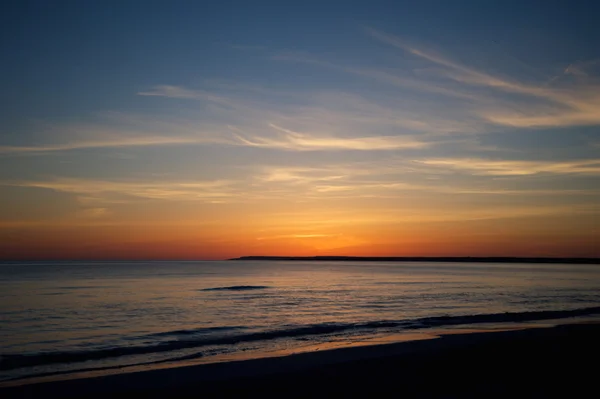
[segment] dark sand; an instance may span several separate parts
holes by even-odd
[[[474,397],[597,397],[600,374],[600,324],[578,324],[513,331],[447,335],[437,339],[313,352],[282,357],[183,367],[101,377],[26,385],[0,389],[0,397],[62,398],[67,397],[112,397],[118,394],[125,398],[138,397],[191,398],[244,396],[256,398],[273,397],[428,397],[451,398]]]

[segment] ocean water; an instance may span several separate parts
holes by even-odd
[[[69,376],[82,371],[117,372],[141,367],[174,366],[185,363],[218,361],[242,354],[257,357],[280,351],[312,350],[322,343],[344,345],[402,333],[471,326],[507,325],[541,321],[600,317],[600,265],[395,262],[218,261],[214,262],[44,262],[0,263],[0,381],[5,382],[43,376]]]

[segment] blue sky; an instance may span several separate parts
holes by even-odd
[[[269,250],[277,246],[305,251],[339,251],[363,253],[375,243],[402,244],[415,224],[426,226],[412,248],[451,248],[450,241],[438,237],[441,230],[473,238],[481,225],[464,227],[464,223],[480,223],[497,234],[475,250],[487,255],[504,251],[492,242],[513,242],[513,253],[594,255],[600,217],[600,30],[594,17],[600,13],[600,5],[592,1],[433,1],[345,2],[23,1],[2,5],[2,50],[7,56],[3,64],[0,142],[0,235],[8,240],[5,251],[15,257],[61,230],[67,235],[52,245],[68,250],[70,236],[90,235],[80,246],[96,245],[100,237],[133,229],[126,239],[134,244],[171,242],[185,236],[210,243],[217,224],[222,231],[244,231],[224,243],[218,254],[193,253],[197,257],[238,255],[236,251]],[[166,226],[181,226],[181,232],[164,241],[158,232]],[[101,247],[113,252],[116,244],[108,239]],[[513,241],[507,225],[523,233]],[[151,238],[135,229],[157,232]],[[522,246],[523,238],[537,244]],[[145,249],[131,250],[140,257]],[[274,238],[271,248],[262,244]]]

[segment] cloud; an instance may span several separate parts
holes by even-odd
[[[189,120],[182,118],[174,120],[151,116],[126,115],[117,113],[103,114],[103,120],[95,124],[54,126],[45,136],[52,137],[53,142],[36,145],[10,145],[0,146],[0,154],[19,155],[90,149],[114,149],[140,147],[203,145],[239,146],[291,151],[321,151],[342,150],[377,151],[426,148],[434,144],[431,139],[425,140],[414,133],[431,130],[444,131],[464,128],[455,121],[435,121],[429,124],[417,115],[410,115],[347,93],[328,92],[314,95],[311,105],[303,104],[273,106],[267,102],[247,101],[235,97],[227,98],[200,91],[173,86],[158,86],[153,91],[143,92],[143,95],[213,101],[230,104],[231,108],[211,112],[208,117]],[[390,135],[373,135],[372,130],[386,129],[394,129]]]
[[[43,181],[6,182],[2,185],[42,188],[79,195],[86,202],[101,202],[106,199],[110,204],[115,198],[123,200],[123,197],[134,197],[146,199],[165,200],[200,200],[208,202],[223,200],[239,194],[231,190],[232,182],[224,180],[175,182],[169,181],[116,181],[70,178],[56,178]]]
[[[216,90],[193,89],[169,84],[157,85],[137,93],[141,96],[199,101],[218,106],[208,109],[195,120],[188,123],[161,121],[159,117],[146,117],[109,131],[102,131],[104,126],[83,127],[82,132],[75,132],[78,127],[65,127],[68,134],[56,135],[63,140],[37,145],[0,145],[1,154],[30,154],[96,148],[202,145],[242,146],[291,151],[319,151],[342,150],[375,151],[414,149],[428,149],[435,145],[448,144],[433,136],[446,135],[460,141],[457,135],[496,132],[505,127],[522,128],[559,127],[600,124],[600,86],[595,70],[599,61],[575,62],[565,68],[563,74],[550,82],[523,82],[516,79],[497,76],[457,62],[447,56],[411,45],[401,38],[373,29],[366,29],[370,36],[435,68],[375,67],[337,64],[305,53],[282,53],[271,57],[276,60],[300,62],[349,73],[399,88],[430,94],[425,96],[398,95],[376,90],[358,93],[330,90],[300,90],[283,92],[270,88],[233,82],[216,84]],[[281,101],[281,96],[294,97],[294,102]]]
[[[569,65],[564,71],[564,75],[572,75],[578,77],[588,77],[593,76],[596,68],[600,67],[600,60],[591,60],[589,61],[579,62],[575,62]]]
[[[209,92],[208,91],[194,90],[189,89],[178,86],[166,85],[157,85],[148,91],[138,92],[137,94],[141,96],[145,96],[164,97],[178,99],[184,99],[205,100],[229,105],[231,102],[227,99]]]
[[[41,154],[51,152],[59,152],[90,149],[109,149],[114,150],[141,147],[147,147],[222,144],[235,144],[235,139],[232,135],[222,134],[228,130],[209,124],[199,124],[181,119],[175,120],[166,120],[161,118],[150,116],[131,115],[114,112],[99,114],[99,120],[94,123],[51,124],[40,129],[36,135],[37,139],[30,140],[41,144],[30,145],[0,145],[0,154],[18,155],[23,154]],[[131,154],[114,151],[109,155],[121,157],[131,157]]]
[[[517,111],[501,105],[488,109],[483,108],[477,111],[478,115],[489,122],[500,125],[526,128],[551,127],[600,124],[600,86],[596,79],[587,79],[584,85],[571,83],[558,79],[556,87],[528,84],[495,76],[460,64],[440,55],[410,46],[399,38],[373,29],[366,30],[374,38],[419,57],[445,69],[440,70],[439,75],[453,81],[472,87],[483,87],[497,91],[523,95],[535,98],[545,103],[532,105],[520,102],[523,106]],[[565,74],[583,77],[588,77],[581,64],[572,64],[565,69]],[[594,62],[585,65],[591,66]]]
[[[406,90],[440,95],[456,99],[457,103],[445,101],[442,105],[430,104],[429,114],[420,111],[423,126],[439,119],[450,109],[452,113],[451,119],[456,122],[463,121],[463,132],[473,132],[482,133],[498,131],[498,127],[532,128],[600,125],[600,81],[595,69],[599,61],[576,62],[566,67],[563,74],[549,81],[527,82],[494,75],[454,61],[438,53],[413,46],[400,38],[372,29],[367,29],[367,33],[373,38],[403,51],[409,55],[422,60],[435,67],[420,69],[369,67],[336,64],[305,53],[285,53],[272,56],[274,60],[300,62],[361,76]],[[415,99],[412,103],[405,101],[399,111],[406,111],[406,107],[424,107]],[[578,80],[567,79],[574,75]]]
[[[416,162],[445,169],[449,168],[466,171],[476,175],[503,176],[528,175],[532,175],[544,173],[549,174],[572,175],[600,175],[600,159],[567,161],[541,161],[511,160],[466,159],[430,159],[428,160],[421,160]]]
[[[477,133],[482,128],[481,124],[469,117],[455,118],[452,114],[455,110],[451,104],[445,104],[445,111],[432,112],[431,104],[423,100],[413,101],[401,96],[383,96],[379,98],[368,98],[354,93],[327,91],[315,96],[315,106],[302,108],[297,115],[297,119],[314,121],[316,131],[320,126],[327,125],[330,129],[340,126],[339,130],[352,131],[367,131],[390,130],[406,135],[417,133],[420,138],[434,139],[440,141],[439,135],[457,133]]]
[[[106,148],[133,147],[141,147],[188,144],[196,144],[209,142],[209,140],[191,137],[144,136],[132,136],[124,135],[120,137],[99,137],[95,140],[89,140],[73,141],[57,144],[48,144],[36,146],[0,146],[0,153],[16,154],[23,153],[35,153],[76,150],[83,149]]]
[[[245,137],[241,135],[236,135],[238,139],[246,145],[254,147],[301,151],[330,150],[389,150],[423,148],[428,147],[430,143],[416,140],[412,137],[400,136],[381,136],[348,138],[312,135],[293,131],[274,124],[268,124],[280,134],[275,137],[257,136]]]
[[[244,133],[241,129],[231,126],[227,129],[234,134],[200,134],[196,136],[142,136],[100,137],[94,140],[75,140],[64,143],[33,146],[0,146],[0,154],[9,154],[13,155],[67,151],[87,149],[108,149],[134,147],[172,146],[193,145],[208,145],[239,146],[296,151],[358,150],[390,150],[424,148],[434,144],[418,140],[413,137],[405,136],[344,137],[322,136],[295,132],[272,124],[265,126],[277,131],[277,135],[264,135]],[[128,155],[120,154],[120,158]]]
[[[428,176],[435,177],[441,170],[445,177],[454,170],[465,171],[470,174],[485,176],[518,176],[535,174],[537,170],[552,170],[554,174],[566,173],[567,165],[552,167],[527,164],[528,169],[521,163],[516,162],[511,165],[503,163],[485,165],[483,160],[478,165],[475,160],[403,160],[393,161],[389,161],[379,162],[330,165],[319,167],[264,167],[257,176],[259,186],[268,192],[276,191],[281,197],[293,198],[302,192],[302,198],[308,200],[316,199],[401,198],[409,193],[466,195],[511,196],[600,196],[600,189],[582,189],[538,188],[529,186],[516,189],[513,184],[507,187],[502,180],[475,180],[453,179],[449,177],[431,180],[423,177]],[[586,169],[581,165],[573,165],[569,172],[580,174],[595,173],[592,169]],[[460,165],[463,169],[457,169],[455,165]]]
[[[311,183],[341,179],[346,178],[345,171],[326,168],[291,167],[275,167],[273,168],[265,168],[263,174],[258,177],[261,181],[268,182],[303,183]]]
[[[413,136],[342,137],[337,136],[300,133],[270,123],[259,129],[262,133],[248,133],[234,126],[223,127],[224,133],[215,128],[211,133],[210,128],[192,135],[187,132],[179,133],[182,127],[175,124],[169,128],[174,133],[170,136],[147,135],[124,133],[119,135],[111,132],[107,134],[93,133],[90,138],[75,138],[63,143],[51,144],[45,144],[34,146],[0,146],[0,154],[17,155],[91,149],[112,149],[134,147],[201,145],[243,146],[249,147],[295,151],[359,150],[390,150],[424,148],[433,144],[418,140]],[[260,128],[253,127],[254,132]],[[120,154],[124,158],[127,154]]]
[[[441,194],[466,195],[521,196],[543,196],[550,195],[555,196],[570,195],[579,196],[590,195],[595,196],[600,195],[600,190],[580,190],[536,189],[526,188],[518,190],[512,189],[482,187],[475,185],[471,186],[446,184],[442,185],[434,183],[428,184],[417,184],[405,182],[388,183],[382,182],[378,183],[359,182],[352,184],[325,185],[321,184],[314,186],[314,190],[320,193],[330,194],[345,193],[342,197],[349,198],[398,198],[408,191],[417,191]]]
[[[449,71],[445,73],[445,77],[464,83],[475,85],[486,86],[502,90],[541,97],[551,97],[554,93],[545,89],[499,78],[456,63],[440,55],[410,46],[397,37],[380,32],[373,29],[367,29],[368,33],[373,37],[400,49],[404,50],[416,56],[427,60],[437,65],[447,67]]]
[[[382,69],[362,67],[357,67],[346,65],[342,65],[322,60],[307,54],[298,52],[292,53],[288,52],[272,56],[271,59],[281,61],[286,61],[297,62],[319,66],[354,74],[372,79],[382,83],[407,89],[413,89],[458,98],[475,100],[481,98],[473,93],[469,93],[463,90],[458,90],[455,88],[447,88],[424,81],[415,79],[413,76],[399,76],[398,74]]]
[[[528,95],[542,98],[563,99],[559,93],[545,88],[526,84],[497,77],[460,64],[452,61],[438,54],[410,46],[399,38],[394,36],[383,33],[373,29],[367,29],[367,32],[373,37],[416,56],[422,58],[440,66],[448,68],[441,73],[447,77],[458,82],[478,86],[485,86],[505,91]]]
[[[224,115],[231,121],[227,124],[231,130],[237,130],[238,144],[259,147],[289,150],[316,150],[339,149],[370,150],[408,148],[424,148],[430,144],[407,135],[417,133],[447,132],[472,130],[468,122],[451,119],[432,118],[427,115],[426,110],[413,111],[391,106],[389,100],[385,103],[370,101],[357,94],[338,91],[318,91],[302,95],[297,92],[279,91],[255,85],[233,84],[217,84],[218,88],[237,93],[226,98],[224,96],[208,95],[206,91],[198,91],[176,86],[156,86],[162,89],[150,92],[154,95],[176,98],[186,98],[209,102],[216,98],[232,107]],[[394,129],[394,134],[383,136],[370,133],[383,128]],[[295,101],[289,104],[278,99],[282,96],[294,97]],[[300,129],[280,127],[286,123],[304,127]],[[248,93],[252,95],[260,94],[260,99],[253,97],[251,101],[245,97]],[[268,134],[271,129],[276,129],[279,136]],[[315,133],[299,133],[299,130],[310,131]],[[249,137],[247,131],[254,131]],[[363,137],[357,137],[362,132]],[[241,121],[236,125],[235,120]]]
[[[409,193],[428,196],[449,194],[456,195],[530,196],[541,195],[599,195],[599,190],[568,190],[527,187],[523,189],[506,188],[501,181],[472,181],[454,182],[450,179],[438,180],[423,179],[423,175],[435,175],[438,169],[465,171],[470,174],[486,176],[503,176],[542,173],[557,173],[600,174],[600,163],[565,163],[553,166],[549,163],[519,162],[497,162],[481,160],[427,160],[419,162],[409,160],[331,164],[315,167],[256,166],[249,170],[249,174],[238,180],[173,181],[169,180],[106,180],[58,177],[42,180],[0,182],[0,185],[48,189],[73,195],[83,209],[76,214],[80,218],[97,219],[110,216],[108,209],[143,200],[164,201],[195,201],[207,203],[252,203],[259,204],[269,201],[313,202],[317,204],[324,200],[355,200],[359,198],[402,199]]]

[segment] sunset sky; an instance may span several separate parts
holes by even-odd
[[[2,5],[0,141],[0,259],[220,259],[246,255],[589,256],[600,255],[600,1],[564,1],[137,1],[15,1]]]

